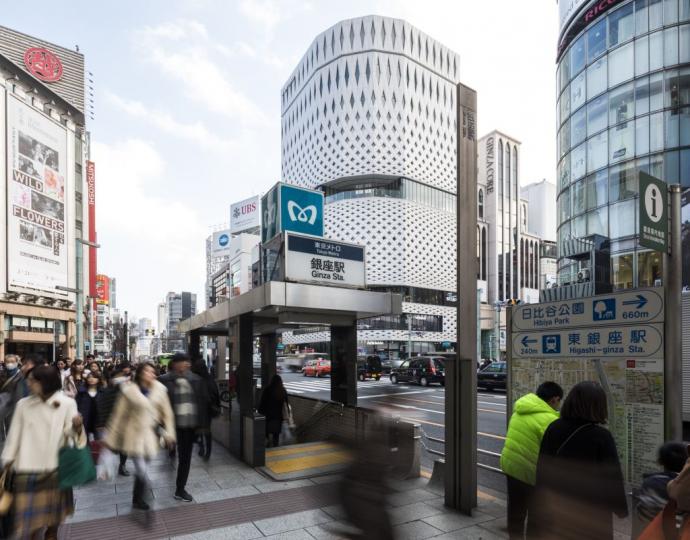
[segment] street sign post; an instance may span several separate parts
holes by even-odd
[[[662,252],[668,251],[668,185],[663,181],[653,177],[643,172],[639,172],[639,242],[642,247]]]
[[[665,290],[660,287],[621,292],[549,303],[520,305],[511,309],[509,329],[509,411],[516,399],[529,392],[534,392],[541,382],[554,381],[561,385],[566,393],[578,382],[590,380],[599,382],[606,393],[609,412],[607,425],[616,440],[626,480],[634,485],[639,483],[643,473],[654,469],[657,449],[665,441],[668,372],[665,363]]]

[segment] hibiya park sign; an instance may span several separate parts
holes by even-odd
[[[513,309],[511,318],[510,355],[509,367],[511,374],[510,399],[512,403],[525,394],[534,391],[540,383],[549,380],[559,383],[566,393],[578,382],[588,380],[599,381],[607,396],[609,415],[608,426],[615,438],[625,478],[631,485],[639,485],[643,474],[657,469],[656,454],[658,448],[664,441],[664,319],[663,288],[651,288],[551,303],[523,305]]]

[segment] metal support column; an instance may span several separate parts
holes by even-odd
[[[200,342],[201,337],[199,333],[195,331],[189,332],[188,345],[188,353],[193,361],[199,356]]]
[[[241,414],[252,412],[254,408],[253,354],[253,318],[251,314],[243,314],[238,317],[237,327],[237,356],[239,363],[237,374],[237,391]]]
[[[475,255],[477,251],[477,181],[476,92],[462,84],[457,85],[457,251],[456,255],[458,304],[457,313],[457,333],[458,353],[455,361],[448,362],[446,374],[445,427],[446,453],[445,504],[470,515],[477,504],[477,461],[476,457],[477,439],[476,383],[477,349],[477,286],[477,261]]]
[[[274,332],[269,334],[264,334],[260,336],[261,360],[261,383],[262,389],[266,388],[276,373],[276,358],[277,336]]]
[[[682,441],[683,428],[682,417],[682,328],[681,321],[682,257],[681,222],[681,188],[679,184],[669,186],[669,246],[665,257],[663,269],[664,273],[665,307],[665,387],[665,441]]]
[[[331,399],[349,406],[357,406],[356,370],[357,354],[357,334],[356,321],[348,326],[331,326]]]

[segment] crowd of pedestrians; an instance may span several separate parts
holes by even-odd
[[[103,362],[87,356],[86,361],[65,359],[49,365],[41,356],[28,355],[23,358],[9,353],[0,369],[0,435],[3,469],[11,473],[12,508],[0,525],[0,536],[6,535],[10,523],[15,538],[57,538],[58,527],[74,510],[72,490],[60,486],[59,453],[64,447],[91,448],[92,455],[116,462],[116,474],[127,477],[131,474],[126,466],[128,459],[134,466],[133,509],[150,510],[145,494],[150,493],[147,470],[149,461],[164,448],[177,463],[176,489],[170,496],[189,503],[194,499],[186,489],[194,443],[200,444],[199,456],[208,461],[211,453],[210,425],[212,419],[221,413],[218,387],[201,359],[192,360],[186,353],[176,353],[171,359],[169,371],[151,363]]]

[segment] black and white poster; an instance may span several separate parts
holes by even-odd
[[[68,262],[66,238],[67,209],[66,202],[67,154],[67,129],[13,96],[9,96],[7,101],[8,191],[7,203],[8,219],[7,241],[8,259],[8,287],[34,289],[54,293],[56,286],[68,286]]]

